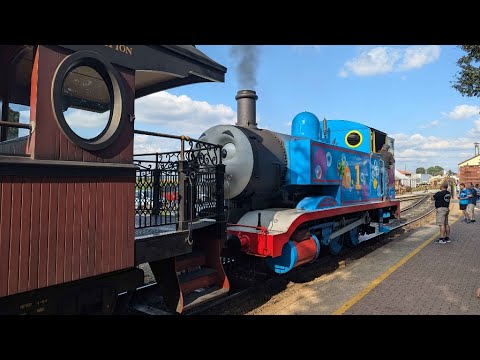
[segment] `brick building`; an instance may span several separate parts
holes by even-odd
[[[476,184],[480,184],[480,154],[477,155],[458,164],[459,168],[459,179],[460,183],[464,183],[467,185],[470,183]]]

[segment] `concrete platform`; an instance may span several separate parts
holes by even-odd
[[[291,286],[279,301],[269,304],[255,314],[323,315],[332,314],[465,314],[480,314],[480,299],[475,297],[475,289],[480,286],[480,223],[466,224],[459,221],[460,215],[458,204],[454,204],[450,218],[452,243],[438,244],[432,242],[438,237],[438,225],[427,225],[415,230],[400,238],[392,241],[344,268],[305,284]]]

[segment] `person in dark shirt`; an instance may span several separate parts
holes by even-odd
[[[467,206],[467,213],[469,213],[470,217],[470,221],[471,223],[475,223],[474,212],[477,200],[477,193],[476,188],[475,188],[473,183],[470,183],[470,188],[469,186],[470,193],[468,196],[470,202]]]
[[[394,157],[390,151],[389,150],[390,146],[386,144],[384,144],[379,152],[379,153],[381,156],[387,170],[391,168],[391,167],[395,162]]]
[[[385,169],[384,180],[385,181],[384,188],[385,193],[389,192],[388,191],[389,177],[389,170],[395,162],[393,154],[389,151],[390,146],[386,144],[384,144],[379,152],[383,160]],[[385,198],[388,200],[389,198],[387,194],[385,194]]]
[[[450,202],[451,195],[448,190],[448,183],[444,182],[441,186],[440,191],[436,192],[433,197],[435,201],[436,215],[436,224],[440,226],[439,233],[440,231],[439,239],[435,240],[435,243],[440,243],[442,244],[450,242],[450,237],[449,239],[450,231],[450,227],[448,223],[448,219]]]

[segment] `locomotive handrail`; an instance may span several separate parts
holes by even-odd
[[[379,162],[381,166],[382,172],[382,184],[381,189],[382,191],[380,195],[382,198],[385,194],[385,190],[388,186],[387,181],[387,170],[385,166],[385,162],[381,159],[379,159]]]
[[[245,225],[239,224],[227,223],[227,227],[243,227],[252,228],[258,230],[260,230],[262,233],[262,235],[267,235],[268,233],[268,229],[262,226]]]

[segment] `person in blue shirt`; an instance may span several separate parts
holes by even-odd
[[[470,223],[471,220],[469,214],[466,210],[467,206],[470,202],[470,197],[469,199],[470,192],[469,190],[465,188],[465,184],[461,182],[460,186],[460,190],[458,198],[459,200],[459,209],[463,211],[464,217],[463,222]]]

